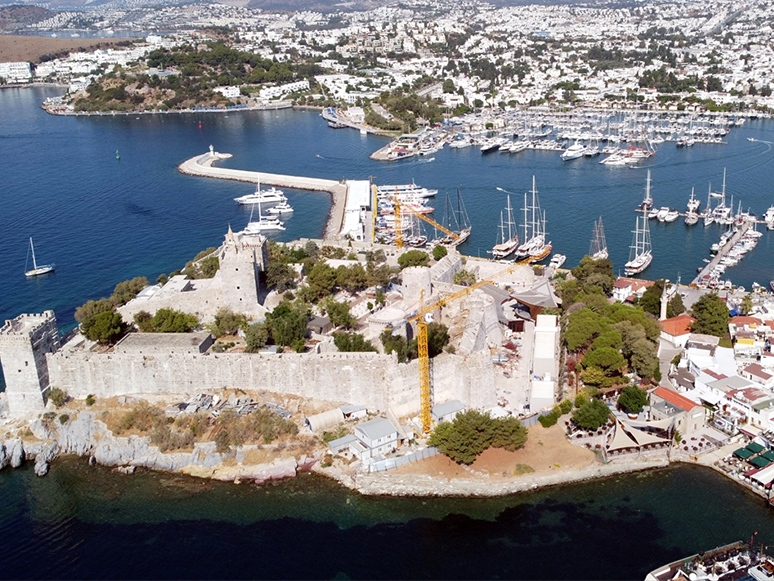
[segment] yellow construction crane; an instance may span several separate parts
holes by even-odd
[[[484,285],[492,283],[502,275],[512,273],[516,267],[529,264],[540,259],[535,257],[530,257],[517,263],[510,265],[490,278],[478,281],[473,284],[447,296],[441,297],[428,304],[424,303],[424,289],[420,294],[420,305],[416,314],[406,320],[410,323],[416,321],[417,327],[417,339],[420,387],[420,416],[423,434],[428,434],[432,428],[431,410],[432,406],[430,384],[428,337],[427,329],[432,311],[457,300],[465,296]]]
[[[401,218],[402,208],[406,210],[411,214],[433,226],[448,235],[454,240],[458,239],[459,235],[443,226],[425,215],[416,211],[408,205],[402,206],[397,196],[392,198],[394,205],[394,213],[396,240],[396,248],[403,249],[402,221]]]

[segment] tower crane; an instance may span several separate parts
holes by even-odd
[[[415,211],[408,205],[402,205],[396,195],[392,199],[394,203],[394,212],[396,239],[396,248],[403,249],[402,221],[401,216],[403,210],[407,211],[412,215],[428,223],[449,236],[454,240],[459,239],[459,235],[421,213]]]
[[[431,313],[435,310],[466,296],[475,290],[487,284],[492,283],[503,275],[513,273],[516,267],[530,264],[540,258],[529,257],[521,261],[510,265],[490,278],[481,280],[456,292],[446,296],[440,297],[433,301],[426,304],[424,300],[424,289],[420,294],[420,305],[417,313],[407,319],[407,323],[416,322],[417,326],[417,338],[420,390],[420,417],[423,435],[429,433],[432,428],[431,410],[432,406],[430,384],[428,340],[428,324],[433,321]]]

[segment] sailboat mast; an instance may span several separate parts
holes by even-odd
[[[509,194],[507,197],[507,204],[508,236],[508,240],[511,240],[513,238],[513,234],[512,230],[513,222],[512,210],[510,196]],[[501,222],[502,220],[502,213],[501,215]]]
[[[35,257],[34,246],[33,241],[31,236],[30,238],[30,243],[32,256],[33,262],[33,266],[34,270],[37,270],[36,258]]]

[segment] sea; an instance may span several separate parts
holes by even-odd
[[[38,107],[46,97],[61,94],[62,88],[0,89],[0,256],[0,320],[52,308],[63,331],[74,327],[74,308],[88,300],[110,295],[116,283],[137,276],[155,277],[181,267],[203,248],[219,245],[228,227],[242,229],[250,214],[232,200],[255,189],[249,184],[185,176],[176,171],[179,163],[209,149],[233,154],[224,167],[336,179],[372,179],[378,184],[415,183],[440,190],[433,204],[442,209],[446,193],[462,194],[474,231],[460,251],[483,258],[496,241],[498,220],[509,190],[517,210],[535,178],[554,250],[567,256],[571,267],[588,251],[594,219],[603,218],[614,269],[622,271],[650,168],[655,205],[684,208],[693,187],[704,205],[708,188],[718,190],[727,169],[727,193],[759,216],[774,203],[774,122],[753,119],[728,134],[725,145],[700,145],[680,150],[666,142],[646,166],[610,169],[591,158],[562,163],[557,152],[481,155],[477,149],[443,150],[430,157],[381,164],[367,158],[388,139],[330,127],[311,110],[124,116],[54,117]],[[407,578],[638,579],[662,563],[716,545],[750,537],[774,543],[774,521],[763,502],[710,470],[686,466],[495,499],[418,499],[364,498],[315,475],[263,487],[225,484],[144,472],[125,477],[77,460],[59,460],[46,478],[37,479],[30,469],[0,472],[0,528],[5,548],[0,554],[0,576],[11,578]],[[680,221],[670,224],[651,222],[654,260],[644,277],[689,281],[722,233],[720,227],[686,226]],[[287,191],[295,211],[277,240],[321,236],[331,202],[328,193]],[[754,251],[726,275],[739,286],[774,279],[773,236],[767,231]],[[56,273],[27,281],[30,236],[40,263],[56,263]]]

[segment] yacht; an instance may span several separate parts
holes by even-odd
[[[33,264],[33,269],[25,271],[25,276],[30,278],[49,273],[54,271],[55,268],[53,264],[38,265],[36,259],[33,241],[31,236],[29,240],[30,244],[30,248],[32,256]]]
[[[259,182],[254,193],[235,198],[236,202],[241,205],[247,205],[260,204],[265,206],[274,205],[282,202],[286,202],[287,198],[282,191],[274,187],[272,187],[267,190],[261,190]]]
[[[289,214],[294,212],[293,206],[291,206],[286,202],[281,202],[275,206],[267,210],[267,214],[276,215]]]
[[[561,154],[561,158],[563,161],[567,161],[583,157],[586,151],[586,147],[582,144],[576,142],[570,146]]]
[[[253,213],[255,206],[251,208],[250,218],[248,223],[242,233],[247,236],[253,236],[262,235],[267,232],[284,231],[285,229],[283,222],[281,222],[277,216],[263,216],[261,210],[261,203],[257,202],[258,212],[258,220],[253,222]]]
[[[670,223],[676,221],[679,217],[679,211],[675,209],[670,209],[667,213],[664,219],[665,222]]]
[[[546,240],[546,221],[545,212],[541,210],[538,199],[534,175],[533,180],[531,202],[528,202],[527,193],[524,196],[524,233],[523,242],[517,249],[515,253],[517,258],[530,260],[532,262],[540,260],[546,257],[551,252],[552,246],[551,242]]]
[[[670,211],[671,210],[667,207],[661,207],[658,211],[656,216],[657,220],[661,222],[665,221],[667,216]]]
[[[387,185],[377,186],[377,197],[401,195],[411,195],[415,197],[422,198],[433,197],[438,193],[438,189],[429,189],[416,185],[412,179],[412,184]]]
[[[698,213],[689,211],[686,215],[685,218],[685,224],[688,225],[694,225],[699,222],[699,217]]]
[[[768,230],[774,230],[774,206],[771,206],[766,212],[763,217],[765,223]]]
[[[691,197],[687,205],[687,213],[697,213],[698,209],[700,206],[700,200],[694,197],[694,187],[692,189]]]
[[[554,254],[548,266],[548,268],[558,269],[564,264],[566,260],[566,256],[562,254]]]

